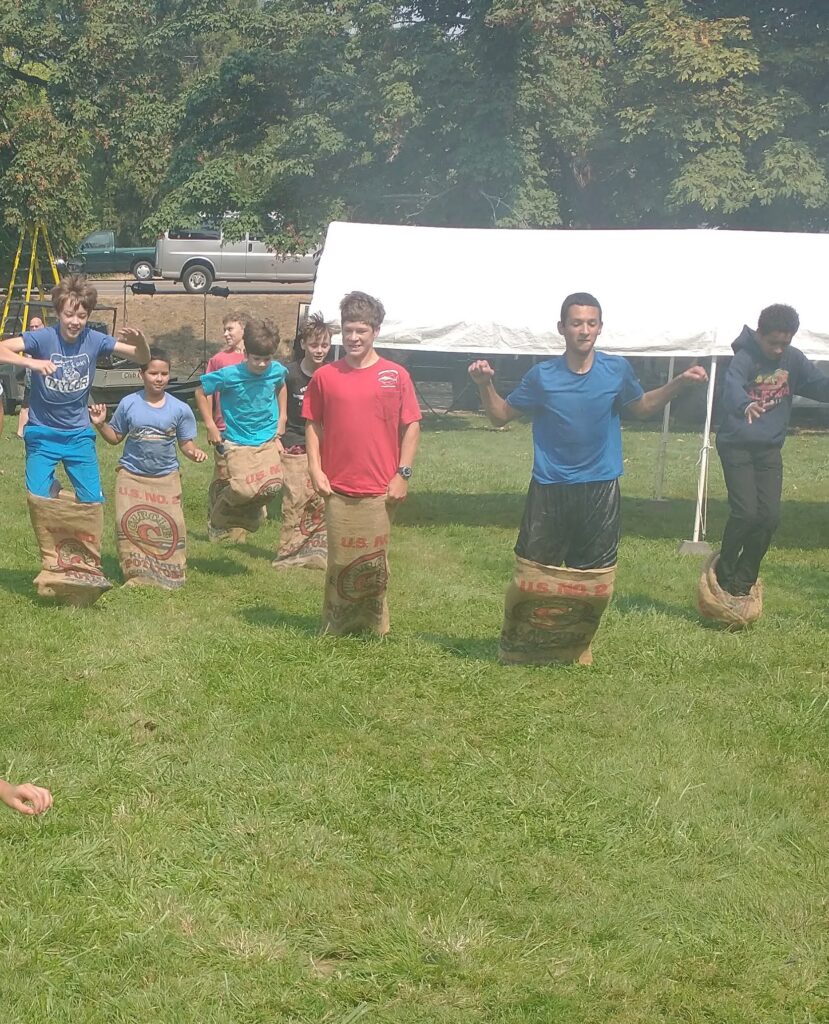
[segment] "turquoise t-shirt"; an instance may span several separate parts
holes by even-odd
[[[222,412],[226,424],[223,436],[232,443],[245,446],[258,446],[272,439],[276,435],[278,420],[278,408],[275,396],[286,380],[287,370],[281,363],[273,362],[260,374],[251,373],[245,361],[201,376],[201,385],[206,395],[220,394]]]
[[[569,369],[565,356],[559,356],[535,365],[506,400],[508,404],[532,418],[534,450],[533,479],[540,484],[601,482],[618,478],[623,472],[620,412],[623,407],[641,398],[644,392],[630,365],[625,358],[596,351],[591,369],[586,374],[577,374]]]

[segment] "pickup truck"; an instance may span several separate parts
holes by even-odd
[[[77,252],[68,259],[67,264],[69,271],[75,273],[98,274],[131,272],[138,281],[150,281],[154,275],[155,247],[136,247],[118,246],[114,230],[99,229],[89,234],[80,242]]]

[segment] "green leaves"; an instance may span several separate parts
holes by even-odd
[[[705,223],[758,227],[826,227],[829,91],[822,64],[829,30],[817,2],[787,6],[741,0],[421,0],[414,2],[199,0],[112,0],[67,6],[54,0],[0,0],[5,127],[0,133],[0,167],[9,224],[40,213],[77,218],[77,230],[105,221],[134,235],[233,211],[236,224],[256,224],[277,248],[314,245],[333,216],[385,222],[482,226],[648,226]],[[40,125],[39,141],[28,141],[27,118]],[[15,177],[23,161],[31,182]]]

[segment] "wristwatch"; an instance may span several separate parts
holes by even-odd
[[[398,467],[397,472],[403,479],[408,480],[413,476],[413,470],[411,466],[402,466],[402,465]]]

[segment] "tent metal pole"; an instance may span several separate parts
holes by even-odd
[[[681,542],[678,551],[683,554],[711,554],[712,547],[704,540],[703,509],[707,489],[710,448],[710,436],[717,366],[717,357],[712,355],[707,394],[706,413],[699,463],[699,472],[694,526],[692,540]]]
[[[669,401],[664,408],[662,428],[657,457],[654,485],[653,501],[664,501],[663,492],[665,464],[669,432],[671,403]],[[675,368],[675,356],[669,358],[667,381],[673,380]]]

